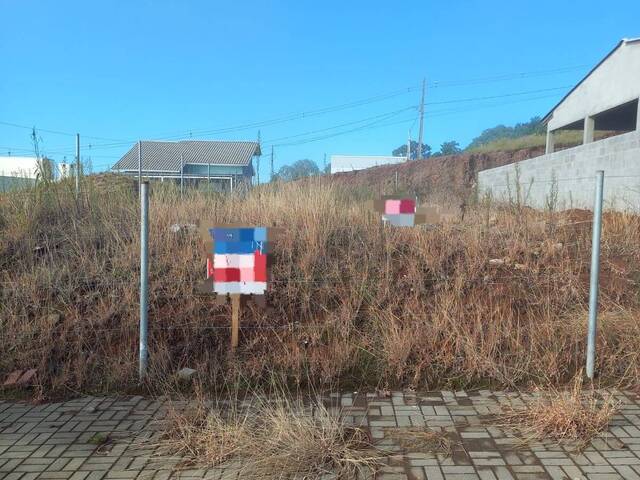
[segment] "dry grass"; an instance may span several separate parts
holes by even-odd
[[[607,429],[610,421],[618,409],[618,405],[612,395],[607,393],[601,394],[592,388],[583,388],[582,376],[578,375],[575,380],[573,386],[570,390],[560,391],[552,389],[541,397],[523,408],[514,410],[504,416],[503,425],[517,430],[522,436],[525,443],[535,441],[552,440],[559,443],[569,445],[579,451],[586,447],[592,439]]]
[[[165,435],[164,451],[185,457],[189,464],[210,467],[218,465],[239,470],[240,478],[254,478],[307,479],[320,478],[323,474],[332,473],[339,479],[367,478],[381,465],[380,454],[374,449],[366,432],[359,428],[346,425],[339,414],[331,412],[320,402],[307,407],[300,401],[285,397],[271,398],[256,396],[250,405],[238,405],[235,401],[219,404],[212,408],[198,399],[193,410],[182,413],[176,409],[172,410]]]
[[[274,376],[291,385],[333,385],[335,389],[409,386],[422,389],[567,384],[584,363],[590,236],[589,215],[578,212],[547,214],[526,209],[516,212],[488,203],[470,208],[463,223],[429,228],[382,230],[378,216],[367,210],[365,201],[379,192],[337,186],[315,181],[264,187],[229,197],[193,191],[182,201],[174,188],[153,184],[150,205],[150,386],[159,385],[181,367],[195,368],[204,384],[254,388]],[[98,187],[89,186],[76,204],[71,185],[53,185],[21,194],[4,195],[0,199],[0,376],[16,369],[36,368],[45,396],[86,391],[109,393],[137,388],[139,228],[136,189],[107,182]],[[200,240],[196,235],[171,233],[168,226],[200,219],[214,223],[240,222],[285,227],[287,234],[274,245],[269,311],[251,307],[243,310],[240,347],[235,357],[229,355],[229,306],[217,306],[208,298],[195,295],[192,287],[202,280],[203,268]],[[640,295],[640,217],[608,213],[603,226],[601,309],[596,367],[602,381],[636,383],[640,369]],[[504,259],[500,265],[490,264],[489,259]]]
[[[511,151],[529,148],[542,147],[546,146],[546,134],[533,134],[515,138],[504,138],[495,140],[486,144],[469,149],[470,152],[498,152]],[[555,140],[556,150],[559,150],[583,144],[583,131],[562,130],[555,133]],[[598,131],[595,134],[595,140],[606,138],[622,132]]]
[[[449,437],[444,432],[431,430],[425,427],[408,427],[400,428],[394,427],[385,429],[389,437],[393,439],[408,453],[415,452],[424,452],[437,453],[447,455],[451,455],[453,448],[453,443]]]
[[[169,404],[164,435],[163,450],[186,458],[187,462],[194,463],[200,462],[213,466],[222,464],[240,453],[248,441],[249,435],[248,417],[239,411],[236,404],[219,405],[215,408],[207,407],[201,400],[195,400],[185,411]]]

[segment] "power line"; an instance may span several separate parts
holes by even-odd
[[[399,90],[333,106],[292,113],[266,120],[253,122],[234,126],[214,129],[193,129],[179,133],[154,136],[159,139],[176,139],[207,135],[237,131],[280,123],[355,107],[384,100],[415,91],[421,87],[418,85],[414,85]],[[589,67],[585,64],[548,69],[504,74],[460,80],[434,81],[427,84],[430,88],[438,88],[480,84],[526,78],[531,78],[565,73]],[[83,138],[105,141],[110,143],[89,145],[91,148],[108,147],[117,147],[137,142],[137,138],[129,140],[89,135],[83,135]],[[75,137],[76,133],[52,129],[36,127],[38,131],[51,134]],[[35,127],[1,120],[0,125],[31,130]]]
[[[411,121],[415,123],[415,116],[413,115],[410,117],[387,123],[379,123],[380,120],[351,129],[334,133],[293,142],[274,144],[274,146],[280,147],[301,145],[342,135],[359,131],[406,123]],[[425,118],[431,118],[463,112],[467,112],[479,109],[497,107],[510,104],[547,98],[556,97],[556,95],[545,95],[522,99],[490,105],[480,105],[473,107],[468,107],[451,109],[447,109],[429,113],[425,113]],[[510,95],[496,96],[496,98],[512,96]]]
[[[361,131],[407,123],[411,121],[414,125],[416,121],[416,115],[405,118],[388,122],[392,118],[405,111],[416,109],[416,105],[370,117],[325,128],[300,133],[283,137],[276,138],[261,146],[264,148],[273,147],[296,146]],[[549,98],[557,96],[553,94],[513,100],[486,105],[468,106],[438,110],[425,113],[425,118],[432,118],[481,109],[490,108],[527,101]],[[559,89],[564,87],[559,87],[551,89],[541,89],[524,92],[519,92],[487,97],[479,97],[463,99],[463,102],[492,100],[506,98],[534,93],[540,93]],[[283,143],[275,143],[324,132],[347,126],[356,125],[364,122],[368,123],[345,130]],[[115,158],[120,158],[119,156],[93,155],[87,155],[92,157]],[[458,103],[455,101],[441,103]],[[93,166],[105,165],[101,163]],[[70,156],[73,152],[67,152]]]
[[[565,86],[555,87],[502,94],[498,95],[473,97],[433,102],[426,102],[425,105],[442,105],[456,103],[464,103],[504,98],[561,90],[565,90],[571,87]],[[124,142],[126,143],[89,145],[90,150],[96,149],[98,150],[116,148],[121,146],[130,144],[132,142]],[[238,127],[228,127],[227,129],[211,130],[204,134],[195,134],[196,137],[204,136],[215,133],[220,133],[225,131],[229,132]],[[332,129],[367,120],[366,118],[361,120],[316,131],[306,133],[314,133]],[[256,122],[242,126],[242,129],[260,125],[261,126],[267,125],[266,121],[264,122]],[[304,135],[303,133],[296,135],[284,137],[273,141],[278,141]],[[68,150],[64,152],[48,150],[49,154],[68,154]],[[327,112],[332,107],[328,107],[317,111]],[[271,124],[280,123],[286,120],[281,119]],[[311,116],[315,115],[313,110],[306,116]],[[344,105],[354,105],[359,102],[352,102]],[[294,118],[288,118],[286,121],[294,120]],[[192,138],[195,136],[190,134],[188,138]],[[378,96],[373,98],[382,98],[382,96]],[[361,105],[363,101],[359,101]]]
[[[30,126],[22,125],[10,122],[0,121],[1,125],[9,126],[17,128],[32,130],[35,128],[37,132],[42,132],[54,134],[59,135],[76,137],[76,133],[65,132],[56,130],[47,129],[39,128],[34,126]],[[83,135],[84,138],[90,138],[99,140],[110,141],[121,141],[121,140],[103,137],[99,137],[93,136]]]
[[[392,92],[333,106],[296,112],[265,120],[252,122],[228,127],[222,127],[215,129],[194,129],[175,134],[155,136],[154,138],[158,140],[176,140],[225,133],[230,133],[238,131],[253,129],[317,116],[366,105],[396,97],[409,93],[415,90],[416,86],[410,86],[403,89]],[[137,138],[129,141],[124,140],[113,143],[95,144],[91,145],[91,148],[114,148],[137,142]]]
[[[481,77],[473,79],[462,80],[436,81],[428,84],[429,87],[436,88],[460,86],[473,85],[484,83],[498,82],[515,79],[533,78],[538,77],[566,73],[581,69],[587,68],[591,65],[585,64],[572,66],[562,67],[553,69],[533,71],[498,75],[486,77]]]

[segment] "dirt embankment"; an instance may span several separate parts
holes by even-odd
[[[382,194],[389,194],[394,192],[396,188],[396,171],[398,178],[398,191],[414,193],[422,197],[436,197],[462,201],[468,198],[472,191],[478,171],[498,167],[538,156],[544,153],[544,147],[535,147],[515,151],[493,152],[474,152],[438,157],[433,157],[419,161],[413,161],[401,164],[381,166],[353,172],[338,173],[331,176],[331,181],[341,185],[370,187],[379,189]]]

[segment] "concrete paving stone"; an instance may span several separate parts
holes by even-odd
[[[28,450],[26,451],[22,450],[18,450],[18,449],[14,447],[6,451],[0,455],[0,458],[5,459],[21,459],[28,458],[32,454],[32,450]]]
[[[628,466],[616,466],[615,469],[625,480],[640,480],[640,475],[639,473]]]
[[[545,470],[543,466],[535,465],[519,465],[515,466],[512,466],[511,468],[513,472],[518,474],[521,473],[544,473]]]
[[[513,476],[507,467],[503,467],[501,466],[499,467],[493,467],[493,471],[496,476],[498,480],[514,480]]]
[[[616,473],[617,474],[589,474],[585,477],[589,480],[625,480],[620,475]]]
[[[106,476],[107,472],[106,471],[102,471],[96,470],[98,471],[90,471],[87,476],[85,480],[101,480]]]
[[[474,465],[479,466],[502,466],[506,465],[506,463],[503,459],[499,458],[485,458],[483,459],[479,458],[473,460]]]
[[[435,466],[426,466],[428,467],[424,467],[424,469],[426,476],[428,480],[444,480],[444,476],[442,472],[439,467]]]
[[[1,478],[4,480],[20,480],[22,476],[23,478],[24,473],[22,472],[10,472],[12,473],[7,473],[4,477],[0,477]],[[0,472],[1,474],[1,470]]]
[[[17,468],[22,461],[22,459],[10,459],[0,466],[0,473],[5,472],[10,473],[8,472],[13,472],[15,468]]]
[[[139,475],[140,471],[136,470],[109,470],[106,474],[105,478],[112,479],[121,479],[126,480],[135,479]]]
[[[72,460],[68,458],[53,458],[53,462],[48,466],[47,471],[51,471],[56,472],[64,469],[64,467]]]
[[[581,470],[586,473],[591,474],[596,474],[615,473],[616,471],[614,468],[608,465],[594,465],[592,466],[585,466],[581,467]]]
[[[90,472],[76,471],[71,476],[69,480],[85,480],[87,477],[89,473]]]
[[[595,452],[590,452],[586,451],[585,453],[584,451],[584,456],[589,459],[590,462],[594,465],[607,465],[607,463],[603,456],[599,453]]]
[[[497,478],[493,471],[491,469],[483,468],[478,468],[477,471],[480,480],[496,480]]]
[[[443,466],[441,468],[445,476],[449,474],[456,474],[473,473],[477,472],[475,468],[471,466]]]
[[[68,480],[74,472],[62,471],[51,471],[47,470],[47,471],[41,473],[38,478],[40,480]]]
[[[75,471],[79,470],[81,466],[87,458],[71,458],[62,469],[62,470],[67,471]]]
[[[541,463],[546,466],[557,466],[570,465],[574,465],[570,458],[541,458]]]

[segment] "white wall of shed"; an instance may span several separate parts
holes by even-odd
[[[636,99],[640,98],[640,41],[630,41],[622,45],[581,83],[553,112],[552,117],[548,123],[548,129],[554,130]]]
[[[0,156],[0,176],[15,177],[35,179],[37,174],[37,161],[36,157],[16,156]]]

